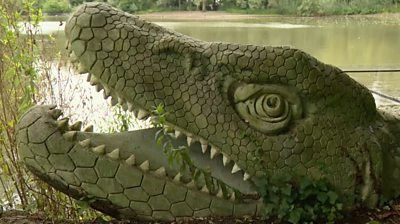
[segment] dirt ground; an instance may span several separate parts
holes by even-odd
[[[242,224],[267,224],[265,223],[273,224],[278,222],[262,220],[252,217],[248,217],[239,219],[231,217],[222,218],[218,217],[200,218],[176,222],[162,222],[130,221],[118,221],[120,220],[105,221],[100,218],[94,220],[83,222],[63,220],[61,221],[53,221],[39,215],[33,214],[27,214],[26,212],[18,211],[9,211],[1,214],[0,219],[0,224],[77,224],[142,224],[184,224],[188,223],[193,224],[229,224],[233,223]],[[339,220],[335,223],[346,224],[364,224],[368,223],[373,224],[400,224],[400,201],[389,208],[377,210],[357,210],[347,214],[343,220]],[[369,222],[374,221],[376,222]]]

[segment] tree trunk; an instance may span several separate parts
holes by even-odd
[[[206,10],[207,0],[203,0],[202,3],[202,11],[205,12]]]

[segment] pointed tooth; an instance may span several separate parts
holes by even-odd
[[[87,126],[84,130],[84,132],[93,132],[94,128],[93,125],[91,125]]]
[[[86,139],[79,142],[79,143],[82,147],[86,148],[90,147],[91,141],[90,139]]]
[[[138,119],[141,120],[147,117],[149,114],[148,112],[142,109],[139,109],[137,116]]]
[[[110,97],[111,93],[110,89],[106,88],[104,88],[103,91],[103,95],[104,99],[108,99],[106,98]]]
[[[70,44],[68,40],[66,40],[65,45],[66,46],[64,46],[66,50],[69,50]]]
[[[79,63],[78,68],[78,73],[80,74],[84,74],[88,72],[88,71],[85,66],[81,63]]]
[[[245,172],[243,178],[244,181],[247,181],[250,177],[250,175],[249,174]]]
[[[72,63],[76,63],[78,61],[78,57],[77,57],[75,52],[73,50],[72,53],[71,51],[69,55],[69,59]]]
[[[209,190],[206,185],[204,185],[201,190],[202,192],[209,193]]]
[[[92,86],[94,86],[98,84],[99,84],[99,82],[98,78],[92,75],[91,74],[90,80],[91,81],[89,81]]]
[[[207,141],[206,141],[202,139],[200,139],[201,148],[204,155],[206,153],[208,146],[208,145]]]
[[[80,131],[82,127],[82,122],[80,121],[75,122],[74,124],[70,126],[70,130],[76,131]]]
[[[178,172],[173,179],[173,181],[178,182],[180,182],[181,177],[181,173],[179,172]]]
[[[57,120],[62,114],[62,111],[59,109],[53,109],[49,111],[49,113],[53,119]]]
[[[127,163],[127,164],[132,166],[135,165],[136,161],[135,156],[133,153],[128,159],[127,158],[125,162]]]
[[[216,155],[220,153],[216,150],[216,148],[212,146],[210,152],[210,157],[212,160],[215,156]]]
[[[193,179],[192,181],[191,181],[187,184],[185,185],[189,188],[196,189],[197,188],[195,183]]]
[[[127,102],[128,109],[129,111],[133,111],[133,104],[129,102]]]
[[[89,72],[87,75],[86,81],[89,82],[90,82],[92,76]],[[81,64],[80,63],[80,65],[81,65]]]
[[[97,154],[101,155],[105,153],[105,145],[100,145],[95,147],[91,150]]]
[[[106,155],[108,156],[108,157],[115,160],[119,159],[120,155],[120,151],[119,148],[117,148],[115,149]]]
[[[111,105],[114,106],[118,103],[118,99],[116,97],[112,97],[111,100]]]
[[[164,167],[161,167],[154,171],[154,173],[158,176],[162,177],[166,176],[166,171]]]
[[[178,137],[182,136],[182,132],[178,130],[175,130],[174,135],[175,133],[175,138],[180,138]]]
[[[190,147],[194,141],[192,137],[188,136],[187,137],[187,145]]]
[[[138,111],[137,110],[133,110],[132,112],[135,118],[139,117],[138,116]]]
[[[201,145],[201,146],[203,154],[205,154],[208,148],[208,145],[204,144]]]
[[[139,167],[144,171],[148,171],[149,169],[149,165],[150,165],[148,160],[144,161]]]
[[[65,133],[64,132],[63,136],[66,140],[71,141],[72,141],[76,140],[77,134],[77,132],[75,131],[69,131]]]
[[[226,166],[230,161],[230,159],[226,156],[223,154],[223,165]]]
[[[63,119],[56,121],[57,128],[62,131],[64,131],[68,129],[68,126],[69,118],[63,118]]]
[[[101,84],[97,84],[95,87],[96,91],[99,92],[103,89],[103,86]]]
[[[235,192],[232,192],[230,198],[231,201],[235,201],[236,197],[235,196]]]
[[[231,173],[233,174],[241,170],[239,166],[235,163],[232,169]]]
[[[222,188],[219,188],[219,190],[216,196],[220,198],[223,198],[223,193]]]
[[[118,103],[122,105],[126,102],[123,98],[119,97],[118,98]]]

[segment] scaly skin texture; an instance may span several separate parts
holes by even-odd
[[[261,215],[262,205],[256,200],[234,198],[234,192],[249,195],[260,178],[271,175],[290,174],[297,178],[306,175],[314,179],[326,178],[330,182],[349,208],[361,203],[370,206],[375,206],[380,196],[392,198],[397,196],[400,177],[399,123],[396,117],[377,110],[372,96],[368,89],[356,82],[338,68],[324,64],[302,51],[286,47],[273,47],[204,42],[171,31],[101,3],[91,3],[80,6],[65,25],[69,49],[83,71],[91,74],[90,82],[112,97],[114,103],[118,102],[142,119],[148,116],[156,105],[163,104],[167,112],[166,121],[168,126],[188,136],[188,142],[199,142],[192,150],[210,150],[210,156],[226,165],[214,166],[211,172],[214,182],[218,179],[234,190],[219,190],[226,185],[193,183],[189,177],[181,179],[175,168],[166,168],[166,174],[158,169],[164,162],[156,162],[149,167],[146,162],[153,164],[152,158],[143,158],[133,166],[131,155],[113,136],[89,134],[85,132],[74,132],[76,126],[68,127],[63,120],[57,120],[59,111],[49,107],[36,107],[24,115],[20,123],[19,141],[22,158],[33,172],[57,188],[77,198],[84,197],[95,199],[91,206],[117,217],[171,220],[192,216],[225,215]],[[216,170],[228,169],[251,184],[227,184],[236,179],[228,174],[217,177]],[[140,156],[140,151],[134,154]]]

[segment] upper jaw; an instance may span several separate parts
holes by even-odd
[[[84,36],[84,31],[94,26],[93,29],[97,27],[94,22],[98,23],[99,18],[93,19],[98,12],[91,7],[96,5],[95,9],[100,8],[97,3],[81,6],[68,22],[66,28],[66,34],[69,42],[68,47],[73,57],[73,61],[79,62],[83,72],[89,72],[88,81],[99,91],[103,90],[105,100],[111,96],[111,105],[121,104],[124,109],[132,112],[138,119],[145,119],[151,115],[151,107],[161,100],[154,96],[155,100],[148,100],[144,95],[148,93],[155,94],[151,90],[155,88],[145,84],[136,83],[135,87],[121,87],[117,84],[123,79],[127,82],[134,80],[141,80],[146,74],[146,67],[133,74],[134,78],[131,80],[127,77],[121,76],[116,82],[106,81],[105,76],[110,80],[115,78],[117,74],[111,72],[109,68],[104,68],[106,61],[98,57],[100,52],[104,51],[106,47],[103,41],[110,37],[114,43],[114,48],[118,40],[114,41],[110,36],[100,41],[101,49],[96,51],[94,42],[101,37],[93,31],[93,36],[91,39]],[[160,51],[165,50],[178,51],[181,46],[187,47],[187,43],[176,42],[171,50],[169,45],[162,44],[164,35],[170,37],[172,43],[179,40],[174,33],[152,24],[147,26],[143,26],[145,22],[134,16],[128,15],[116,11],[111,14],[116,13],[125,18],[132,19],[133,34],[142,36],[133,37],[141,39],[148,38],[149,42],[152,37],[151,30],[159,30],[152,42],[147,43],[147,47],[153,46],[152,51]],[[198,142],[204,153],[209,149],[211,158],[217,157],[222,163],[230,168],[231,173],[241,173],[244,181],[250,179],[250,174],[246,172],[242,172],[240,166],[235,163],[229,163],[231,159],[229,155],[222,152],[218,144],[214,144],[201,136],[193,134],[189,131],[167,120],[166,124],[178,133],[184,133],[187,137],[187,143]],[[130,57],[128,62],[132,65],[140,64],[145,62],[135,62],[136,57]],[[91,23],[87,24],[81,21],[82,14],[91,19]],[[131,51],[134,46],[131,46],[119,52]],[[156,69],[152,72],[160,72],[161,77],[166,75]],[[119,26],[116,21],[114,19],[111,24]],[[106,30],[106,24],[99,28]],[[138,89],[143,89],[146,93],[141,93]],[[127,27],[122,27],[120,33],[122,37],[122,30]],[[104,74],[110,73],[111,78]],[[188,41],[191,43],[198,43],[191,40]],[[149,35],[145,35],[150,28]],[[110,6],[107,10],[113,10]],[[107,31],[109,36],[111,31]],[[162,70],[168,70],[167,67]]]
[[[103,9],[97,3],[81,6],[76,13],[72,15],[66,26],[66,35],[68,39],[67,47],[70,51],[74,61],[79,62],[82,73],[89,72],[88,81],[99,91],[103,90],[105,100],[111,96],[111,101],[112,105],[119,103],[125,109],[133,112],[136,117],[140,119],[146,119],[151,114],[149,101],[145,101],[144,97],[134,91],[127,91],[128,88],[122,87],[118,84],[120,79],[129,80],[125,76],[119,77],[118,81],[110,81],[116,77],[119,70],[114,71],[110,68],[105,68],[107,63],[102,55],[106,52],[111,55],[117,48],[116,43],[120,40],[114,40],[115,36],[107,26],[114,26],[123,25],[119,33],[119,37],[125,36],[123,32],[125,24],[130,30],[131,28],[134,35],[142,35],[133,37],[142,41],[143,37],[156,39],[156,41],[150,42],[145,46],[153,46],[153,51],[172,50],[179,51],[179,47],[172,49],[168,45],[164,46],[162,42],[166,37],[171,38],[171,41],[178,41],[174,33],[153,25],[147,27],[142,25],[146,23],[136,17],[119,12],[113,12],[108,14],[117,14],[123,17],[108,24],[108,18],[103,21],[107,21],[103,24],[101,15],[95,19],[95,15],[98,15],[98,9]],[[240,191],[246,194],[254,192],[254,187],[251,181],[247,181],[251,178],[249,174],[241,170],[239,166],[234,162],[215,145],[209,142],[205,139],[171,123],[167,122],[166,123],[174,133],[182,133],[186,135],[188,144],[199,142],[191,146],[196,150],[189,150],[194,161],[199,168],[218,167],[212,170],[212,175],[218,179],[222,180],[229,185],[235,186]],[[206,153],[209,149],[211,159],[208,164],[200,152]],[[132,80],[140,79],[145,71],[141,70],[133,74],[134,78]],[[136,57],[130,57],[128,62],[132,65],[144,62],[138,62]],[[129,46],[125,49],[119,50],[128,52],[133,50],[142,51],[133,46]],[[81,20],[85,17],[89,17],[91,22],[87,24]],[[149,28],[160,31],[154,36]],[[104,6],[106,11],[114,10],[108,6]],[[178,138],[177,143],[182,144],[183,138]],[[111,42],[113,45],[114,49],[107,49]],[[131,23],[127,25],[124,21],[129,19]],[[146,86],[141,84],[143,89],[147,91]],[[221,163],[228,168],[222,169]],[[119,146],[114,146],[111,148],[124,148]],[[179,43],[182,47],[186,43]],[[150,45],[155,42],[159,45]],[[94,29],[101,31],[96,33]],[[157,68],[152,72],[158,72]],[[166,167],[165,163],[159,163]],[[95,47],[99,45],[99,50]],[[105,31],[106,35],[102,36]],[[146,55],[146,51],[142,54]]]

